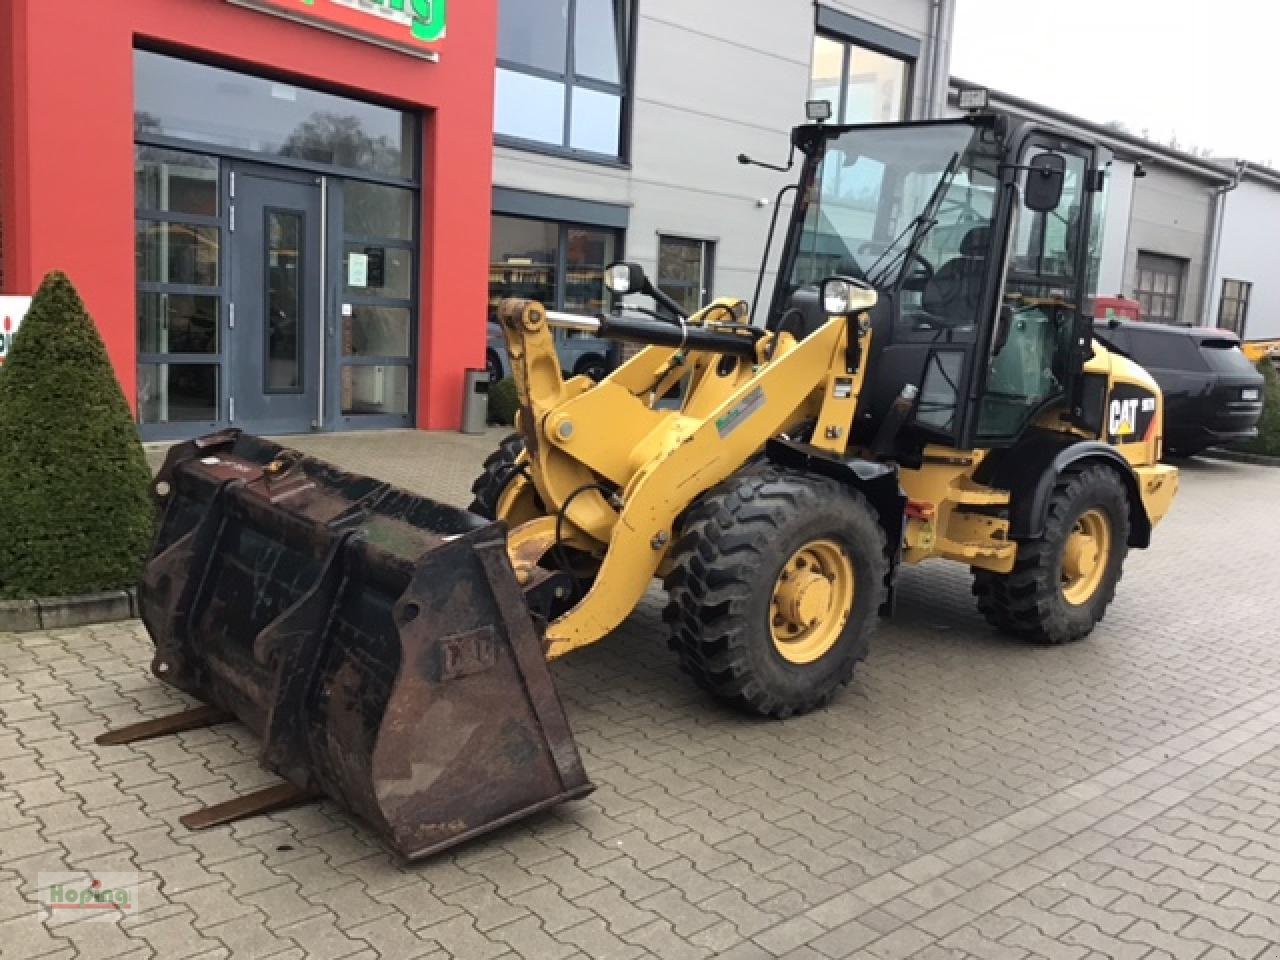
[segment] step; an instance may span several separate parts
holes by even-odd
[[[950,502],[971,506],[1007,506],[1010,501],[1010,492],[987,487],[976,484],[966,478],[954,482],[948,489],[947,495]]]

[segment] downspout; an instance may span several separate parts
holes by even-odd
[[[936,18],[932,48],[931,79],[931,101],[929,105],[929,115],[932,119],[945,117],[950,83],[950,70],[951,48],[954,24],[955,0],[936,0]]]
[[[940,49],[938,42],[942,0],[930,0],[929,55],[928,70],[925,77],[924,110],[926,119],[936,117],[935,108],[937,96],[937,63]]]
[[[1225,220],[1227,194],[1238,188],[1249,164],[1246,160],[1237,160],[1233,177],[1228,184],[1215,188],[1213,192],[1211,219],[1211,230],[1207,247],[1208,257],[1205,286],[1202,296],[1201,326],[1212,326],[1211,312],[1215,293],[1218,287],[1217,281],[1221,236]]]

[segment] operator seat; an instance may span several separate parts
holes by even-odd
[[[926,284],[921,304],[931,318],[946,327],[970,326],[976,324],[991,244],[991,231],[989,226],[979,226],[969,230],[962,239],[958,255],[939,267]]]

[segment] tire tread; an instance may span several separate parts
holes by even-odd
[[[1103,582],[1089,604],[1096,614],[1086,619],[1065,617],[1060,585],[1053,575],[1057,567],[1056,544],[1071,533],[1067,526],[1073,522],[1073,506],[1092,489],[1103,489],[1127,498],[1123,482],[1110,466],[1090,465],[1064,471],[1055,484],[1050,498],[1044,531],[1041,537],[1020,542],[1014,569],[1006,575],[974,568],[973,590],[979,610],[991,625],[1002,632],[1029,642],[1045,645],[1056,645],[1080,640],[1089,634],[1113,599],[1123,571],[1123,555],[1114,576]],[[1122,553],[1127,550],[1129,530],[1127,512],[1111,531]]]
[[[850,499],[870,517],[875,514],[860,494],[831,479],[755,463],[696,501],[678,524],[679,536],[671,551],[672,565],[664,583],[670,599],[664,615],[671,628],[669,643],[684,670],[702,688],[718,698],[754,713],[776,718],[809,712],[827,703],[852,677],[856,664],[867,656],[867,629],[841,673],[794,701],[785,701],[764,689],[754,674],[748,651],[753,639],[746,613],[752,596],[751,574],[763,561],[781,521],[787,514],[816,509],[841,497]],[[874,609],[879,610],[884,588],[882,567],[880,579],[870,588],[860,582],[857,588],[875,590]],[[877,520],[873,525],[880,539],[873,545],[877,556],[887,556],[883,533]]]

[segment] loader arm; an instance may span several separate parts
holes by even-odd
[[[678,350],[656,346],[648,347],[594,389],[561,378],[545,309],[532,301],[507,301],[501,310],[520,401],[520,423],[532,482],[565,541],[603,556],[595,584],[578,604],[550,623],[545,637],[549,659],[602,639],[632,613],[666,558],[678,517],[702,494],[731,476],[764,448],[767,441],[803,420],[816,419],[823,427],[813,444],[837,453],[844,450],[866,367],[848,368],[850,330],[867,356],[870,325],[833,318],[799,344],[787,335],[774,352],[772,336],[759,340],[753,362],[715,364],[694,384],[681,411],[654,408],[645,402],[645,389],[658,381]],[[547,523],[544,517],[514,528],[508,548],[516,567],[528,563],[530,543],[547,544]]]

